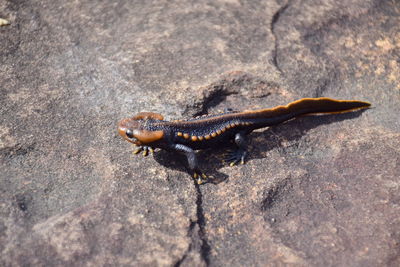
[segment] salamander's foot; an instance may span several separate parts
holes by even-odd
[[[228,152],[226,157],[224,161],[228,163],[231,166],[233,166],[239,163],[240,161],[240,164],[245,164],[245,158],[247,154],[247,152],[243,150],[239,149],[238,150],[230,152]]]
[[[194,172],[193,175],[193,177],[196,181],[198,185],[200,185],[206,182],[207,182],[208,176],[201,172]]]
[[[136,154],[137,154],[143,151],[143,156],[147,156],[149,152],[152,154],[154,154],[154,148],[147,146],[139,146],[131,153]]]

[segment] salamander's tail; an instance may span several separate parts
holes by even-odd
[[[324,97],[319,98],[305,98],[292,102],[285,106],[279,106],[267,109],[262,109],[254,111],[244,112],[244,117],[253,121],[256,128],[259,128],[277,124],[293,118],[304,115],[318,114],[323,113],[328,114],[343,113],[371,107],[371,103],[354,100],[337,100]]]
[[[289,104],[285,107],[290,111],[299,115],[326,113],[332,114],[339,113],[343,113],[367,108],[371,106],[371,104],[367,102],[354,100],[337,100],[329,98],[324,97],[320,98],[306,98],[295,101]]]

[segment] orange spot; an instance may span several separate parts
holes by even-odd
[[[218,136],[219,135],[222,133],[221,130],[217,130],[216,132]]]
[[[211,136],[210,135],[206,135],[204,138],[207,140],[211,139]]]
[[[197,141],[198,140],[197,136],[191,136],[191,140],[193,141]]]
[[[182,132],[178,132],[177,135],[177,136],[181,136],[179,137],[183,136]]]
[[[185,133],[184,135],[183,133],[183,137],[186,139],[190,138],[189,137],[189,134]]]
[[[214,131],[211,135],[212,137],[216,137],[217,135]]]
[[[198,136],[198,138],[201,142],[204,138],[203,136]]]

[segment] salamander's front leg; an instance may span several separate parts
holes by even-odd
[[[238,163],[244,164],[245,163],[245,159],[247,155],[247,147],[246,134],[240,132],[235,135],[235,137],[234,141],[238,148],[237,150],[232,152],[233,153],[229,153],[227,158],[225,160],[231,164],[228,165],[233,166]]]
[[[143,152],[143,156],[147,156],[149,151],[152,155],[154,152],[154,148],[147,146],[137,146],[135,150],[131,153],[136,154],[137,154],[141,152],[142,150]]]
[[[198,165],[197,157],[195,151],[189,147],[186,146],[181,144],[174,144],[171,148],[179,152],[180,152],[184,153],[187,158],[188,162],[188,165],[193,174],[193,176],[198,184],[201,184],[205,182],[207,178],[207,176],[199,170]]]

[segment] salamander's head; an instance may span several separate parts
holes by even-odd
[[[126,140],[137,145],[144,145],[149,144],[158,140],[162,138],[165,133],[161,130],[152,131],[146,126],[152,121],[157,121],[163,120],[163,116],[161,114],[148,112],[142,112],[131,118],[124,119],[119,122],[118,127],[118,131],[121,136]]]

